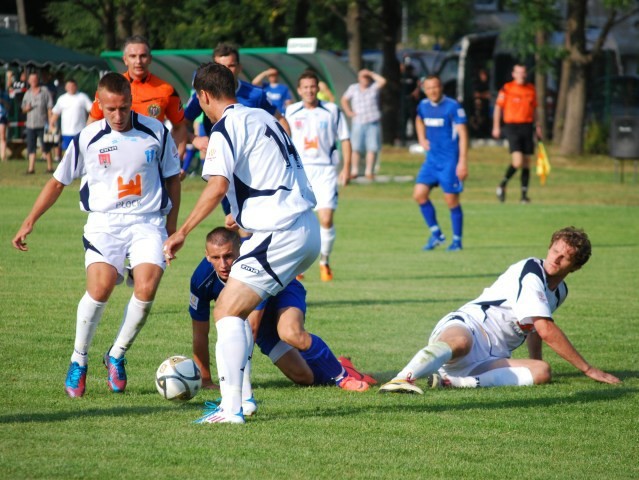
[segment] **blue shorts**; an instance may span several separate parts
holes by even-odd
[[[73,140],[74,136],[70,135],[62,135],[61,138],[61,148],[63,151],[67,149],[72,140]]]
[[[378,121],[361,124],[356,122],[352,123],[351,139],[352,149],[355,152],[377,152],[381,149],[380,130],[380,122]]]
[[[262,303],[257,309],[264,309],[264,312],[257,335],[256,342],[263,354],[269,356],[274,363],[280,358],[275,359],[270,355],[274,349],[281,341],[277,331],[277,314],[280,309],[291,307],[295,307],[301,310],[305,315],[306,309],[306,291],[299,281],[293,280],[287,287],[274,297],[271,297]]]
[[[430,165],[433,162],[425,161],[422,166],[417,176],[416,181],[417,184],[424,184],[432,188],[439,185],[445,194],[460,194],[463,190],[463,182],[459,180],[456,174],[457,164],[450,163],[446,165]]]

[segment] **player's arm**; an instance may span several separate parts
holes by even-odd
[[[183,158],[184,154],[186,150],[186,145],[188,142],[188,135],[187,124],[185,120],[183,120],[175,125],[174,123],[172,129],[171,134],[177,147],[180,158]]]
[[[617,377],[602,371],[590,365],[576,349],[569,340],[562,330],[550,319],[542,317],[537,317],[533,319],[535,328],[541,339],[560,356],[570,363],[587,376],[599,382],[612,384],[622,382]]]
[[[541,338],[537,332],[532,332],[527,336],[526,341],[530,359],[542,360],[542,346],[543,344]]]
[[[469,138],[467,126],[466,124],[456,124],[454,128],[455,128],[459,137],[459,157],[456,172],[458,178],[463,182],[468,176],[468,158],[467,160],[468,152]]]
[[[277,110],[274,114],[275,117],[286,132],[289,137],[291,136],[291,132],[289,123],[279,110]]]
[[[350,139],[345,139],[341,141],[341,149],[342,153],[343,167],[340,173],[339,177],[339,181],[340,185],[346,186],[350,181],[352,147]]]
[[[175,253],[182,247],[187,236],[195,227],[215,209],[227,193],[229,185],[229,181],[224,177],[220,175],[209,176],[207,185],[202,192],[193,209],[181,227],[174,233],[170,237],[164,244],[164,249],[168,262],[175,257]],[[178,184],[179,184],[179,176],[176,176]]]
[[[501,135],[501,130],[500,126],[501,124],[502,108],[497,102],[494,107],[493,117],[493,121],[492,136],[497,139],[499,139]]]
[[[177,222],[181,199],[181,183],[179,175],[175,175],[165,179],[165,186],[172,205],[171,211],[167,214],[166,225],[167,234],[172,235],[177,230]]]
[[[202,377],[202,388],[209,389],[213,389],[217,388],[212,379],[210,364],[209,343],[209,339],[210,321],[204,321],[192,320],[192,344],[194,361],[195,361],[200,369]]]
[[[13,246],[17,249],[23,251],[27,251],[26,237],[31,233],[36,222],[50,207],[54,205],[66,186],[54,178],[51,178],[45,185],[36,200],[31,211],[25,219],[12,241]]]
[[[430,148],[428,140],[426,138],[426,134],[425,125],[420,115],[418,114],[415,119],[415,129],[417,136],[418,142],[422,147],[427,152]]]

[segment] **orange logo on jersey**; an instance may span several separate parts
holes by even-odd
[[[319,149],[319,142],[318,137],[315,137],[311,139],[304,138],[304,150],[315,149],[315,150]]]
[[[142,186],[141,175],[137,173],[135,180],[131,180],[125,184],[123,177],[118,177],[118,199],[128,196],[142,196]]]

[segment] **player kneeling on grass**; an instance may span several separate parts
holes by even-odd
[[[373,378],[359,373],[347,359],[342,357],[338,360],[323,339],[304,330],[304,317],[306,309],[306,291],[300,282],[293,280],[284,290],[262,302],[250,316],[245,325],[245,332],[249,346],[249,359],[244,370],[242,390],[242,408],[245,416],[253,414],[257,410],[250,381],[250,363],[254,336],[259,347],[288,378],[299,385],[336,385],[345,390],[364,391],[369,388],[369,383],[376,383]],[[193,353],[202,373],[204,388],[215,388],[211,378],[208,340],[211,303],[217,299],[227,282],[233,264],[240,254],[241,241],[238,233],[223,227],[217,227],[207,235],[205,246],[206,255],[192,275],[189,311],[193,325]],[[251,327],[257,330],[255,336]]]
[[[424,393],[413,381],[429,376],[429,385],[459,387],[523,386],[548,383],[552,380],[550,365],[542,360],[542,340],[559,355],[592,379],[605,383],[621,383],[618,378],[590,365],[574,347],[563,332],[554,322],[552,314],[565,300],[568,290],[564,280],[569,274],[578,270],[587,262],[591,254],[591,244],[584,230],[568,227],[553,233],[547,255],[544,260],[532,257],[520,261],[512,265],[476,299],[440,320],[430,336],[429,345],[418,352],[408,364],[389,382],[380,387],[380,392]],[[530,359],[511,359],[511,353],[524,342],[528,342]]]
[[[13,240],[14,248],[27,251],[26,239],[37,221],[57,200],[66,186],[81,177],[80,198],[81,209],[89,212],[83,238],[85,248],[86,292],[78,304],[75,342],[64,390],[71,398],[84,395],[88,361],[88,350],[109,298],[116,284],[121,282],[124,276],[126,257],[135,275],[134,292],[125,309],[123,321],[114,343],[103,359],[108,372],[108,386],[112,392],[123,392],[127,382],[124,356],[146,321],[166,265],[162,245],[168,234],[175,232],[180,201],[179,162],[177,148],[166,127],[160,121],[131,112],[132,99],[130,83],[123,75],[109,72],[98,83],[97,99],[105,118],[88,126],[75,136],[53,176],[46,184]]]

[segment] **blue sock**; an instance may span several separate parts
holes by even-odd
[[[343,372],[343,368],[333,353],[325,342],[319,337],[310,333],[312,340],[311,345],[308,350],[299,352],[314,373],[314,384],[318,385],[335,383],[335,378],[339,377]]]
[[[435,208],[430,200],[425,203],[419,205],[421,213],[432,234],[438,237],[442,235],[442,233],[438,225]]]
[[[453,239],[455,241],[459,241],[461,242],[463,226],[463,212],[460,204],[458,206],[450,210],[451,222],[452,223]]]

